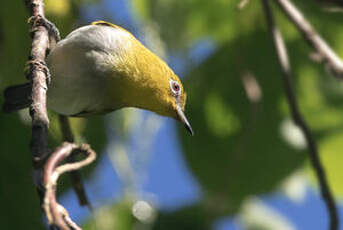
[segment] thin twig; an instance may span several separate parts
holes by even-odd
[[[315,30],[312,26],[298,9],[288,0],[275,0],[276,2],[282,10],[293,23],[302,34],[304,38],[309,44],[309,45],[313,47],[317,53],[323,57],[322,61],[327,64],[327,65],[331,71],[336,77],[343,78],[343,63],[339,56],[338,56],[326,42]]]
[[[86,205],[92,211],[93,209],[86,193],[86,192],[82,178],[81,174],[78,170],[70,172],[70,174],[73,188],[78,198],[79,204],[82,206]],[[71,130],[70,123],[68,117],[61,115],[59,115],[59,119],[60,127],[62,133],[63,139],[66,142],[70,142],[70,143],[74,142],[74,138],[73,134]],[[75,162],[75,158],[74,155],[73,155],[68,158],[68,162]]]
[[[77,170],[89,164],[95,160],[96,154],[88,145],[84,144],[80,146],[73,143],[66,142],[60,147],[51,155],[46,163],[44,171],[44,185],[46,190],[44,199],[43,206],[45,212],[50,226],[57,226],[61,230],[80,229],[69,217],[68,212],[57,202],[56,197],[56,192],[57,180],[63,173]],[[86,155],[86,158],[78,162],[68,163],[58,166],[61,162],[67,159],[70,155],[76,153],[82,153]]]
[[[331,191],[327,181],[325,171],[321,163],[319,156],[317,145],[309,128],[301,114],[299,108],[295,94],[292,82],[292,72],[285,44],[281,34],[275,24],[272,12],[268,0],[262,0],[269,30],[271,34],[281,70],[284,87],[291,112],[292,117],[294,121],[300,128],[304,134],[306,139],[309,150],[309,158],[318,180],[322,196],[324,200],[327,207],[330,219],[330,230],[337,230],[339,225],[337,209],[334,198]]]

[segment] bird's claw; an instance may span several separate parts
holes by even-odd
[[[54,43],[56,43],[61,40],[60,33],[56,26],[50,21],[46,18],[40,15],[36,15],[38,16],[33,16],[28,19],[28,23],[32,24],[33,31],[32,29],[31,34],[33,33],[38,26],[44,26],[48,31],[50,43],[52,43],[54,40]]]

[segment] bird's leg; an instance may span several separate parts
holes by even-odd
[[[43,26],[48,30],[50,42],[51,43],[53,39],[55,42],[56,43],[61,40],[60,33],[56,26],[50,21],[46,18],[40,15],[36,16],[33,16],[28,19],[28,23],[30,23],[34,25],[36,25],[32,27],[34,28],[38,26]],[[31,31],[31,35],[33,31]]]

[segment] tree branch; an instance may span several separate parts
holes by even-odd
[[[337,230],[339,225],[337,209],[333,196],[327,181],[325,171],[320,161],[317,145],[309,128],[301,114],[299,110],[299,107],[296,99],[292,82],[292,72],[288,57],[287,50],[280,32],[276,26],[274,20],[272,12],[268,0],[261,0],[263,4],[268,26],[269,30],[271,34],[281,70],[284,87],[291,112],[293,120],[299,127],[302,131],[305,136],[307,143],[309,151],[309,158],[318,180],[322,196],[324,200],[327,207],[330,219],[330,230]],[[276,0],[280,2],[286,2],[283,0]]]
[[[26,3],[31,15],[29,21],[32,25],[31,29],[32,43],[28,64],[30,68],[29,77],[32,83],[32,103],[30,107],[30,113],[32,120],[32,130],[31,149],[36,170],[41,167],[36,164],[42,163],[42,160],[49,154],[48,143],[48,133],[49,121],[46,106],[46,98],[48,71],[45,62],[46,54],[49,47],[49,34],[48,30],[44,24],[44,8],[42,0],[26,0]]]
[[[47,217],[50,226],[57,226],[61,230],[67,230],[72,229],[81,230],[70,218],[68,213],[57,201],[56,196],[56,192],[57,180],[63,173],[77,170],[89,164],[94,161],[96,157],[96,153],[91,149],[89,145],[84,144],[80,146],[73,143],[65,142],[51,155],[46,163],[44,171],[44,184],[46,192],[44,198],[43,207]],[[82,153],[87,157],[79,162],[68,163],[58,166],[61,162],[67,159],[73,154],[77,154]]]
[[[315,30],[312,26],[306,19],[300,11],[288,0],[275,0],[281,9],[292,22],[301,33],[310,46],[312,46],[315,50],[320,56],[320,60],[327,64],[329,68],[334,75],[339,78],[343,78],[343,63],[340,58],[331,48],[325,41]]]

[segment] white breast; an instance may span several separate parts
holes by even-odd
[[[61,114],[68,115],[73,115],[88,111],[94,111],[114,109],[115,108],[106,108],[116,106],[111,102],[106,101],[108,92],[114,88],[109,85],[112,75],[114,65],[130,47],[128,36],[133,36],[126,31],[107,26],[93,25],[88,25],[75,30],[57,44],[56,48],[49,54],[47,61],[51,74],[51,83],[48,90],[48,107],[53,110]]]

